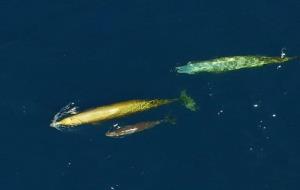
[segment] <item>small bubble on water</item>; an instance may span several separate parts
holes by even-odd
[[[218,111],[217,115],[218,114],[219,115],[223,114],[223,112],[225,111],[222,110]]]
[[[265,126],[263,126],[262,129],[265,130],[268,128]]]
[[[110,186],[110,188],[111,190],[115,190],[117,186],[118,188],[119,186],[117,183],[116,185]]]

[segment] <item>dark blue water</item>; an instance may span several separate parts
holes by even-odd
[[[242,1],[149,1],[145,0],[133,1],[93,0],[86,1],[56,0],[49,1],[35,0],[0,0],[0,83],[1,87],[0,114],[1,123],[0,148],[0,190],[36,189],[51,190],[68,189],[139,190],[168,189],[172,190],[193,189],[220,190],[300,190],[300,128],[299,124],[300,70],[299,61],[293,61],[278,68],[274,66],[215,75],[206,74],[193,76],[177,75],[170,70],[191,60],[206,59],[230,55],[256,54],[278,56],[282,47],[286,47],[288,55],[300,55],[300,2],[295,0],[279,1],[262,0]],[[128,118],[126,122],[159,119],[170,113],[177,117],[177,126],[164,125],[127,138],[111,139],[104,136],[105,131],[109,129],[110,125],[103,125],[96,130],[65,133],[49,127],[52,118],[61,108],[70,102],[76,102],[80,107],[87,108],[135,98],[175,98],[183,88],[198,101],[199,112],[190,112],[180,105],[173,105]]]

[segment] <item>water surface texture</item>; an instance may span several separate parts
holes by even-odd
[[[300,56],[300,2],[296,0],[276,1],[264,0],[238,1],[188,0],[159,1],[139,0],[127,1],[105,0],[74,1],[68,0],[0,0],[0,117],[1,121],[0,146],[0,190],[181,190],[185,189],[222,190],[300,190],[300,110],[300,65],[299,60],[280,65],[269,65],[264,67],[217,74],[181,75],[175,73],[174,68],[193,60],[204,60],[223,56],[252,55],[280,56],[281,49],[286,47],[288,56]],[[71,102],[75,102],[80,108],[88,108],[130,99],[167,98],[177,98],[184,88],[199,103],[199,111],[189,112],[181,104],[174,104],[117,121],[124,125],[149,120],[162,119],[166,114],[177,118],[177,125],[163,124],[147,131],[120,139],[107,138],[105,133],[113,123],[108,123],[86,130],[63,132],[50,127],[51,120],[61,108]]]

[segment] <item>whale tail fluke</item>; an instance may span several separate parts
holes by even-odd
[[[179,98],[182,103],[185,107],[191,111],[197,111],[198,109],[197,103],[196,103],[194,99],[187,94],[186,90],[182,90],[180,94],[180,97]]]

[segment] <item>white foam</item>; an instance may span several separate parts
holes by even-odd
[[[65,106],[57,113],[55,115],[50,125],[50,126],[55,128],[59,130],[62,130],[63,126],[62,126],[58,124],[57,125],[57,121],[58,121],[65,117],[79,113],[78,112],[78,108],[80,107],[75,106],[75,104],[76,103],[72,102],[70,103]]]

